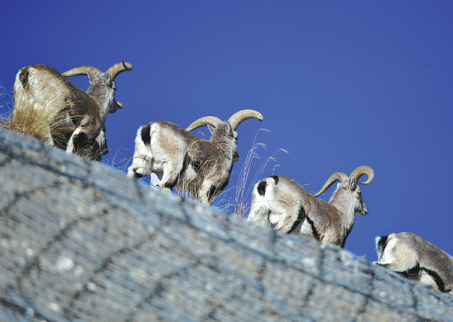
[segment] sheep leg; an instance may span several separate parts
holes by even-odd
[[[132,165],[128,169],[128,177],[140,178],[144,176],[148,175],[153,171],[154,159],[152,154],[149,148],[149,145],[145,145],[143,141],[140,137],[140,131],[135,141],[135,148]]]
[[[276,230],[286,233],[290,231],[293,227],[299,216],[299,207],[296,207],[296,205],[291,206],[285,205],[284,207],[277,202],[272,203],[272,215],[280,214],[279,219],[275,229]]]
[[[172,162],[166,161],[168,162],[164,162],[163,167],[163,173],[161,181],[159,186],[161,190],[167,193],[171,194],[171,192],[173,188],[176,184],[179,176],[179,172],[178,172],[173,169],[177,169],[177,165]]]
[[[51,133],[50,127],[47,128],[47,132],[46,134],[43,138],[43,141],[51,146],[55,146]]]
[[[422,269],[420,274],[419,281],[421,283],[423,283],[435,289],[439,290],[439,288],[434,278],[430,275],[423,269]]]
[[[286,233],[290,231],[294,225],[298,218],[298,213],[296,212],[294,213],[281,215],[280,218],[280,219],[275,228],[275,230],[277,230]]]
[[[88,144],[90,140],[88,132],[83,129],[79,127],[74,131],[69,140],[66,151],[68,153],[73,153],[79,149],[84,147]]]
[[[211,205],[215,196],[219,194],[219,190],[222,190],[217,186],[212,184],[213,180],[217,180],[213,178],[209,178],[205,177],[198,195],[201,203],[207,205]],[[216,182],[217,185],[220,182]]]
[[[268,206],[267,201],[263,200],[258,200],[260,201],[253,201],[252,204],[247,220],[253,222],[270,227],[270,223],[268,218],[270,213],[271,212],[269,207]]]

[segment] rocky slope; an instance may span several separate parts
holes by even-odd
[[[205,321],[302,321],[453,321],[453,297],[413,283],[384,269],[371,267],[369,262],[339,248],[322,245],[313,240],[285,235],[235,219],[227,214],[149,188],[104,165],[92,163],[47,146],[37,140],[0,128],[0,321]]]

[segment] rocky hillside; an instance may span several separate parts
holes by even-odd
[[[156,191],[106,166],[89,162],[47,146],[37,140],[0,129],[0,321],[228,321],[453,321],[453,297],[413,283],[382,268],[373,268],[367,261],[339,248],[323,245],[313,240],[280,234],[270,229],[255,226],[204,206]]]

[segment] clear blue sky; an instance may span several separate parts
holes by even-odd
[[[0,81],[11,91],[17,70],[27,65],[46,64],[62,72],[81,65],[95,66],[103,71],[123,60],[134,64],[134,70],[117,76],[117,100],[124,104],[124,109],[109,115],[106,125],[110,151],[105,160],[117,162],[133,155],[135,135],[138,127],[152,121],[168,120],[184,128],[200,117],[213,115],[225,120],[241,109],[256,109],[264,115],[264,121],[248,120],[239,126],[239,152],[242,160],[235,164],[229,187],[234,187],[243,162],[258,130],[263,127],[271,131],[258,133],[258,141],[267,145],[267,151],[261,148],[257,151],[261,158],[252,161],[251,178],[265,159],[281,147],[290,153],[276,152],[277,161],[268,163],[263,176],[270,176],[276,164],[275,174],[291,177],[313,194],[317,192],[332,173],[340,171],[349,175],[357,166],[368,165],[375,169],[375,179],[369,186],[362,186],[363,196],[370,213],[365,217],[356,216],[355,225],[346,244],[346,249],[375,261],[374,236],[405,231],[414,232],[453,255],[451,184],[453,177],[452,131],[451,127],[453,100],[453,3],[449,1],[146,1],[139,2],[107,1],[9,1],[2,4]],[[69,79],[84,90],[90,85],[86,76]],[[321,197],[328,201],[334,187]],[[203,127],[204,134],[209,138],[209,131]]]

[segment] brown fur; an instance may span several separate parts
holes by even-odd
[[[226,122],[220,124],[215,128],[209,141],[197,137],[171,122],[162,121],[148,124],[141,128],[137,136],[134,157],[134,162],[129,169],[129,175],[141,176],[158,170],[151,168],[144,170],[148,163],[153,164],[153,158],[163,162],[171,169],[166,172],[162,169],[163,173],[161,188],[168,192],[173,188],[189,192],[196,200],[210,205],[214,197],[218,195],[227,186],[234,162],[238,160],[237,147],[237,135]],[[140,131],[147,126],[150,130],[150,144],[146,145],[143,139],[149,137]],[[148,152],[143,152],[143,143]],[[136,161],[139,157],[143,159]]]
[[[309,193],[292,179],[281,176],[275,176],[264,179],[255,185],[252,194],[252,203],[249,215],[247,220],[266,225],[271,225],[277,230],[282,232],[296,234],[317,239],[319,241],[344,247],[347,238],[354,225],[355,212],[365,216],[368,210],[360,195],[360,188],[355,185],[351,186],[349,180],[339,183],[329,202],[318,199]],[[358,203],[357,208],[351,209],[353,201]]]
[[[95,145],[95,141],[100,134],[108,113],[113,113],[119,106],[114,98],[115,84],[108,71],[103,74],[98,70],[97,76],[89,74],[91,86],[86,92],[76,87],[54,68],[40,64],[23,67],[17,75],[14,87],[15,95],[28,95],[30,101],[34,101],[33,105],[29,105],[22,108],[35,108],[41,112],[50,108],[54,114],[53,124],[57,120],[63,121],[55,128],[48,130],[46,142],[60,147],[65,146],[68,152],[87,155],[86,150],[91,150]],[[59,99],[55,104],[48,105],[49,97],[54,97]],[[102,148],[98,141],[99,148],[94,148],[102,154],[106,154],[106,149]],[[128,64],[125,68],[132,69],[132,65]],[[80,67],[70,71],[77,70],[80,74]],[[77,75],[77,73],[71,73],[67,76]],[[20,106],[16,106],[15,115]],[[71,102],[69,108],[66,102]],[[54,138],[61,142],[54,142]],[[97,155],[95,159],[100,159]],[[118,74],[114,72],[114,76]],[[105,135],[103,139],[105,143]]]

